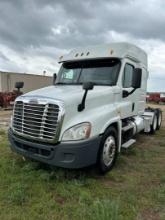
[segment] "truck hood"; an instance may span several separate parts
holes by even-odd
[[[59,100],[64,102],[65,106],[74,104],[78,104],[81,102],[84,92],[83,88],[82,90],[82,85],[54,85],[56,86],[51,86],[40,89],[24,94],[23,97],[29,96],[36,97],[51,98],[55,100]],[[108,90],[108,91],[112,89],[112,87],[106,86],[95,86],[93,90],[89,91],[87,97],[88,100],[98,98],[98,96],[104,96],[106,90]]]
[[[54,85],[30,92],[20,97],[23,98],[34,98],[53,99],[54,101],[58,100],[63,102],[65,114],[63,123],[60,135],[60,141],[62,137],[63,132],[74,125],[84,122],[91,122],[92,126],[99,129],[98,124],[101,124],[103,119],[111,118],[112,115],[116,115],[116,109],[114,106],[115,96],[113,95],[119,93],[120,88],[117,86],[94,86],[93,90],[89,90],[87,96],[85,104],[85,109],[79,113],[78,106],[81,102],[84,94],[84,90],[82,89],[82,85]],[[91,135],[96,134],[96,129],[91,130]]]

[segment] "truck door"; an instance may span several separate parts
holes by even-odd
[[[129,95],[130,92],[133,91],[132,83],[134,71],[134,68],[138,67],[133,63],[128,61],[128,62],[125,63],[123,71],[122,80],[122,90],[121,105],[122,105],[120,109],[121,114],[121,118],[125,118],[130,117],[136,115],[140,113],[139,110],[140,110],[139,106],[142,100],[141,99],[141,88],[137,89],[131,94]]]

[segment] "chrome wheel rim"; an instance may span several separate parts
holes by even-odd
[[[162,125],[161,124],[162,119],[162,115],[160,114],[159,113],[158,122],[158,126]]]
[[[157,117],[155,115],[153,123],[153,129],[156,130],[157,124]]]
[[[103,161],[106,166],[109,166],[112,162],[114,158],[115,154],[116,148],[115,138],[112,136],[108,136],[105,141],[104,143],[103,150]]]

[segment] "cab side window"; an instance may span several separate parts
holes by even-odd
[[[132,86],[133,74],[134,70],[134,66],[130,64],[126,63],[125,65],[123,77],[123,88],[130,88]]]

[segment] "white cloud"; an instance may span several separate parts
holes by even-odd
[[[74,0],[70,1],[60,0],[62,1],[50,0],[30,0],[26,1],[18,0],[13,1],[9,0],[0,0],[0,60],[1,70],[33,73],[42,74],[45,69],[48,74],[56,73],[59,66],[57,62],[57,58],[75,47],[107,42],[118,41],[125,41],[136,44],[145,50],[148,55],[150,76],[148,88],[149,91],[160,90],[165,91],[164,87],[165,81],[165,57],[164,53],[165,49],[165,31],[164,27],[165,13],[165,2],[162,0],[146,0],[145,2],[141,0],[137,1],[133,0],[94,0],[80,1]]]

